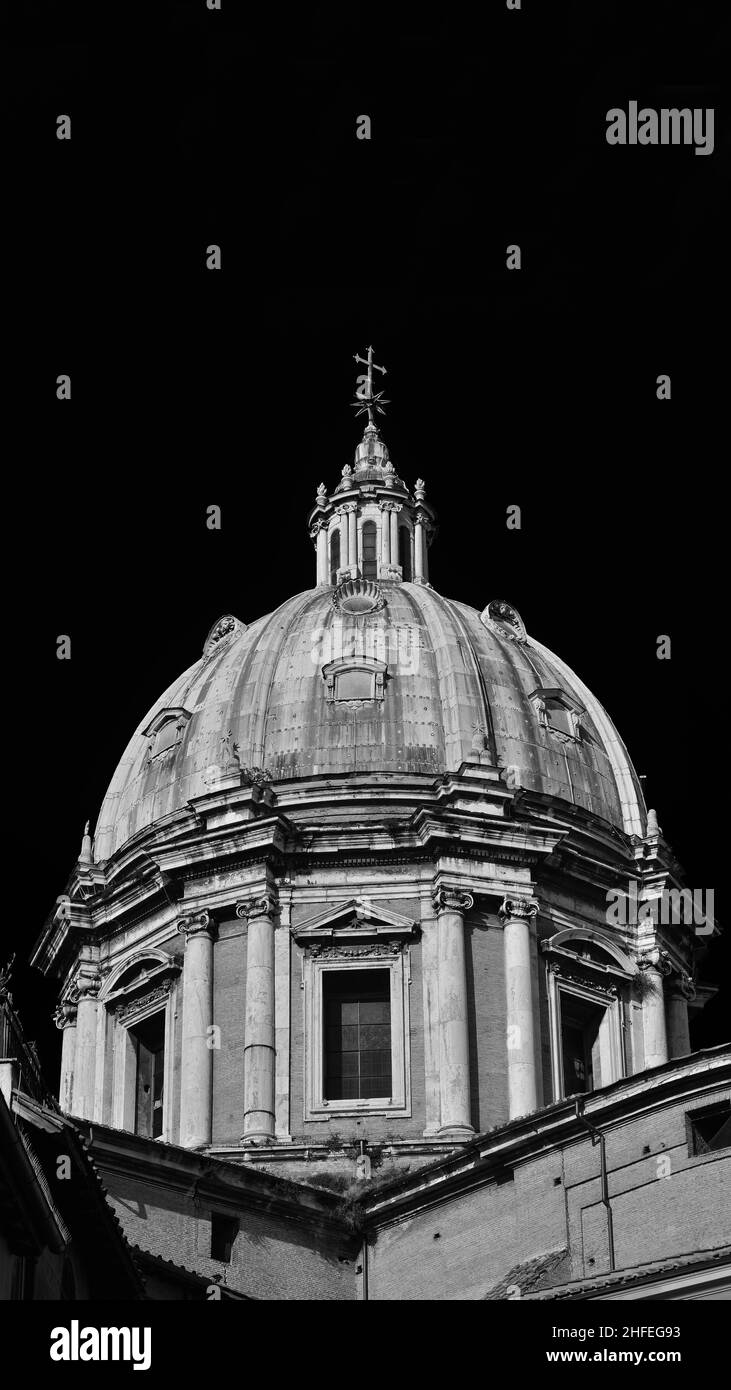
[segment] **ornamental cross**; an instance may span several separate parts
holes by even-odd
[[[373,369],[377,370],[385,375],[386,369],[373,362],[373,349],[369,345],[367,359],[356,354],[353,359],[367,367],[367,375],[361,374],[358,378],[358,386],[355,393],[356,399],[352,403],[356,411],[356,416],[367,412],[369,424],[374,425],[374,413],[385,414],[384,408],[389,402],[383,398],[382,392],[374,393],[373,388]]]

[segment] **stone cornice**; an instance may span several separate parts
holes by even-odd
[[[81,939],[97,941],[146,921],[153,910],[162,919],[168,911],[185,913],[184,886],[235,873],[253,876],[256,864],[265,863],[276,880],[286,863],[297,873],[302,862],[325,872],[335,866],[396,868],[449,855],[469,864],[525,865],[534,879],[561,867],[562,876],[596,892],[616,885],[618,871],[634,866],[628,837],[590,814],[547,796],[509,792],[496,768],[467,762],[457,771],[436,776],[371,774],[280,784],[273,790],[278,809],[261,805],[261,788],[238,788],[208,793],[163,827],[148,832],[104,866],[105,883],[91,900],[69,900],[66,919],[48,923],[32,957],[46,972],[66,968]],[[325,807],[334,819],[323,818]]]
[[[213,1205],[218,1200],[234,1202],[239,1210],[253,1209],[279,1215],[294,1223],[320,1227],[330,1231],[333,1238],[349,1244],[353,1241],[352,1233],[339,1218],[340,1198],[334,1194],[294,1184],[244,1163],[236,1163],[89,1122],[75,1120],[73,1124],[78,1133],[89,1141],[89,1152],[99,1168],[122,1176],[148,1179],[158,1189],[161,1185],[188,1198],[193,1191],[201,1201]]]

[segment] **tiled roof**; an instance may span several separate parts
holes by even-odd
[[[530,1291],[535,1299],[580,1299],[599,1292],[662,1279],[677,1274],[688,1273],[718,1266],[731,1259],[731,1244],[711,1250],[697,1251],[681,1256],[625,1268],[610,1274],[598,1275],[591,1279],[551,1286],[543,1291]]]
[[[211,1276],[190,1269],[162,1256],[151,1252],[136,1244],[132,1244],[131,1248],[139,1266],[155,1268],[175,1279],[175,1281],[202,1288],[207,1288],[214,1284],[218,1284],[224,1297],[237,1300],[254,1301],[251,1296],[222,1283]]]
[[[513,1291],[520,1290],[520,1298],[545,1288],[549,1283],[553,1283],[569,1270],[569,1253],[567,1249],[562,1248],[521,1263],[514,1266],[484,1297],[487,1301],[507,1300],[510,1296],[517,1296]]]

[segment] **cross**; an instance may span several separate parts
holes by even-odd
[[[385,414],[383,407],[390,402],[384,400],[382,393],[373,393],[373,369],[386,375],[386,369],[373,362],[373,348],[369,345],[367,359],[356,354],[353,359],[367,367],[367,376],[365,384],[356,393],[356,400],[352,403],[357,414],[368,413],[369,424],[374,424],[374,413]]]

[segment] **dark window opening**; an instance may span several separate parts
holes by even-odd
[[[239,1230],[239,1220],[213,1211],[211,1215],[211,1258],[227,1263],[231,1262],[234,1243]]]
[[[402,571],[402,579],[408,583],[411,579],[411,538],[409,528],[402,525],[399,529],[399,561]]]
[[[377,529],[374,522],[369,521],[364,524],[362,530],[362,554],[363,576],[365,580],[377,580]]]
[[[373,969],[358,971],[325,971],[323,977],[325,1045],[324,1097],[329,1100],[390,1098],[392,1090],[390,976],[389,970]]]
[[[332,584],[335,584],[337,580],[337,573],[341,563],[340,555],[341,551],[340,530],[336,529],[333,533],[330,540],[330,579]]]
[[[561,1036],[563,1071],[563,1097],[591,1092],[597,1083],[595,1077],[598,1070],[598,1035],[604,1012],[602,1007],[576,997],[561,994]]]
[[[689,1128],[689,1147],[691,1155],[695,1155],[731,1148],[731,1105],[723,1103],[704,1110],[688,1114]]]
[[[160,1011],[130,1031],[135,1045],[137,1061],[137,1071],[135,1133],[148,1137],[160,1138],[163,1131],[163,1105],[165,1012]]]

